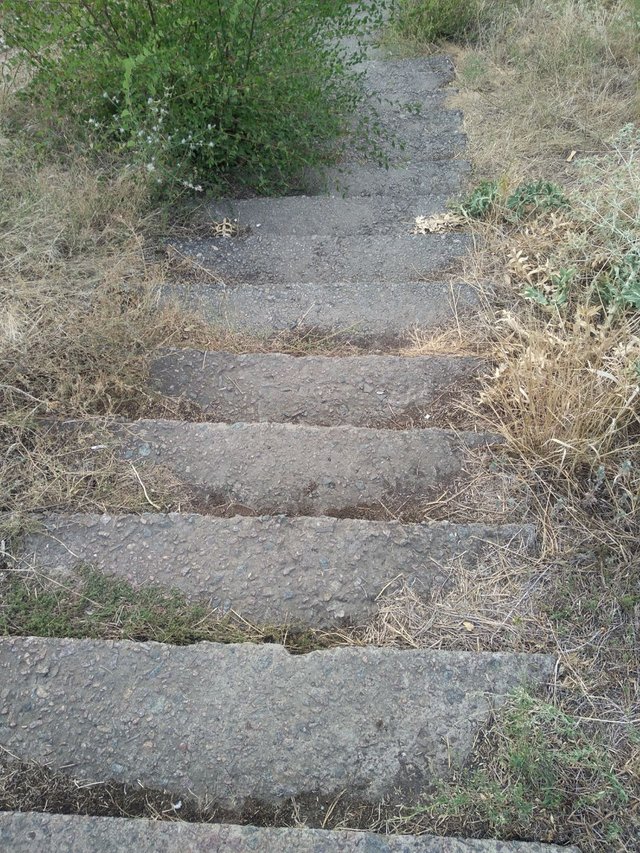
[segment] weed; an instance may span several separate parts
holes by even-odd
[[[530,835],[538,822],[541,828],[535,834],[560,843],[568,839],[562,827],[589,814],[595,807],[609,813],[601,832],[611,841],[621,834],[614,815],[629,805],[630,797],[628,790],[631,779],[626,773],[612,770],[606,748],[598,738],[588,734],[575,718],[549,703],[520,691],[497,719],[490,743],[480,744],[474,763],[452,782],[440,783],[424,805],[404,816],[412,827],[422,818],[430,825],[431,821],[444,819],[450,829],[462,820],[467,832],[469,827],[493,837],[518,838]],[[551,834],[546,833],[550,814],[559,829]]]
[[[530,217],[542,211],[563,209],[569,205],[569,201],[559,186],[552,182],[543,180],[521,183],[508,197],[506,201],[506,208],[518,218]]]
[[[498,198],[499,192],[498,182],[485,180],[479,183],[470,194],[459,206],[459,210],[463,215],[473,219],[481,219],[487,216],[491,211]]]

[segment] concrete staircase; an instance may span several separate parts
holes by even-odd
[[[536,530],[525,524],[413,522],[398,508],[395,521],[375,514],[381,506],[416,507],[461,482],[481,463],[470,461],[469,450],[493,445],[496,436],[429,428],[429,412],[441,397],[453,398],[483,366],[478,359],[448,356],[409,358],[380,354],[341,358],[174,351],[160,352],[150,377],[154,390],[195,400],[207,419],[202,423],[142,420],[114,426],[114,441],[138,470],[160,462],[202,497],[207,514],[47,515],[23,544],[22,556],[54,579],[83,563],[140,586],[153,581],[257,622],[325,628],[364,622],[375,614],[378,593],[401,578],[427,595],[434,586],[455,582],[455,566],[474,571],[497,548],[535,549]],[[202,797],[234,814],[248,802],[272,804],[309,794],[328,799],[340,791],[355,802],[416,804],[425,788],[463,765],[472,753],[475,734],[518,686],[545,687],[553,677],[555,661],[548,656],[342,647],[292,657],[280,646],[200,644],[186,647],[134,642],[16,637],[0,639],[0,746],[21,760],[38,762],[90,783],[105,779]],[[468,166],[453,157],[463,146],[460,116],[444,105],[452,68],[446,58],[368,62],[368,80],[383,95],[382,120],[406,138],[389,171],[356,161],[334,171],[315,196],[219,202],[210,216],[238,219],[239,237],[184,241],[176,249],[213,275],[174,285],[171,293],[208,317],[250,332],[273,332],[305,326],[358,339],[377,353],[411,327],[436,328],[478,307],[471,287],[445,283],[445,273],[470,245],[462,234],[411,236],[414,216],[443,210],[447,199],[459,191]],[[0,849],[10,851],[224,851],[486,853],[539,853],[553,848],[540,844],[227,825],[197,825],[56,815],[0,813]]]

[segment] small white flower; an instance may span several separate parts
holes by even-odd
[[[148,172],[154,172],[155,170],[155,166],[153,162],[151,162],[146,164],[146,168]]]

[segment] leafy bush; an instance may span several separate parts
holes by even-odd
[[[344,140],[351,118],[364,99],[355,67],[359,51],[348,53],[339,47],[339,36],[364,34],[378,19],[380,0],[363,0],[357,11],[343,0],[72,0],[55,3],[55,14],[50,0],[4,0],[2,25],[7,45],[17,51],[16,59],[28,61],[34,75],[26,93],[56,117],[64,117],[93,149],[125,151],[130,160],[142,163],[160,184],[176,180],[195,189],[219,186],[224,179],[239,180],[266,191],[285,185],[306,167],[320,165],[336,154],[336,140]]]

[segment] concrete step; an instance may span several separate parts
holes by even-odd
[[[206,208],[205,222],[220,223],[225,219],[236,222],[242,233],[267,235],[300,236],[325,235],[331,236],[409,234],[413,227],[417,216],[427,216],[446,211],[448,195],[436,193],[418,198],[413,197],[394,199],[384,196],[368,198],[345,198],[337,195],[323,196],[294,196],[275,198],[256,198],[240,200],[227,199],[214,202]]]
[[[376,802],[391,794],[406,805],[416,803],[427,785],[459,768],[471,752],[477,731],[516,687],[547,684],[553,676],[555,659],[545,655],[445,652],[344,647],[292,657],[280,646],[200,644],[182,647],[136,642],[4,637],[0,641],[0,744],[19,760],[46,763],[52,770],[72,769],[74,777],[90,782],[111,780],[205,797],[226,808],[240,808],[249,800],[273,804],[300,795],[333,796],[346,790],[354,800]]]
[[[344,282],[274,284],[258,283],[227,287],[210,283],[173,285],[165,287],[163,297],[167,302],[175,301],[215,324],[223,324],[235,330],[260,335],[280,332],[312,329],[371,345],[395,344],[403,340],[408,329],[434,330],[453,324],[457,317],[480,309],[480,299],[471,285],[439,282],[386,282],[379,279],[373,282],[353,284]]]
[[[10,853],[119,853],[126,850],[142,853],[209,853],[231,851],[235,853],[553,853],[561,848],[535,843],[505,842],[399,835],[382,836],[359,832],[188,823],[173,821],[33,813],[0,812],[0,848]],[[563,853],[572,853],[568,848],[562,847]]]
[[[443,91],[454,80],[455,70],[450,58],[444,54],[429,57],[396,59],[374,59],[365,61],[358,67],[364,74],[364,84],[368,91],[395,102],[415,103],[430,95]]]
[[[458,565],[477,569],[500,548],[535,550],[536,532],[533,525],[444,524],[407,524],[324,518],[291,518],[280,516],[223,519],[189,514],[174,513],[112,516],[50,514],[40,518],[41,532],[25,537],[19,556],[47,576],[65,575],[76,566],[89,565],[106,574],[124,578],[136,587],[151,583],[182,591],[189,599],[205,600],[223,613],[230,609],[256,624],[290,624],[320,628],[363,623],[376,615],[376,600],[382,590],[402,579],[426,595],[454,579]]]
[[[371,164],[348,164],[330,169],[322,174],[309,173],[305,179],[306,191],[311,195],[323,193],[337,193],[351,197],[368,197],[383,196],[398,200],[405,198],[419,198],[434,195],[451,199],[458,197],[465,189],[471,170],[470,164],[463,160],[455,160],[442,162],[398,164],[387,169]]]
[[[116,427],[125,458],[136,464],[158,463],[168,468],[182,481],[193,486],[206,497],[210,506],[240,506],[256,514],[330,515],[348,517],[363,511],[408,502],[413,506],[436,496],[463,476],[467,449],[484,446],[497,440],[495,436],[430,429],[405,431],[364,429],[351,427],[318,427],[283,424],[234,424],[192,423],[162,420],[141,420]]]
[[[463,129],[463,117],[460,111],[446,108],[444,96],[439,93],[417,102],[382,100],[377,106],[377,123],[383,134],[378,146],[380,151],[388,157],[390,164],[410,163],[421,164],[427,169],[435,162],[441,161],[448,162],[462,155],[466,147],[467,139]],[[356,154],[345,159],[344,163],[354,163],[366,159]]]
[[[358,282],[380,281],[393,282],[418,281],[435,272],[449,269],[471,244],[468,236],[453,232],[443,234],[386,236],[383,240],[376,236],[334,237],[326,236],[288,236],[255,234],[247,237],[198,239],[176,241],[172,247],[182,257],[193,259],[227,284],[247,282],[260,284]]]
[[[430,413],[445,397],[448,403],[482,369],[483,361],[470,357],[438,356],[407,358],[388,356],[325,357],[321,356],[294,357],[282,354],[237,354],[180,349],[162,352],[151,367],[151,383],[154,390],[170,396],[185,396],[198,404],[209,419],[222,422],[257,422],[300,423],[323,426],[345,424],[365,427],[430,426]]]

